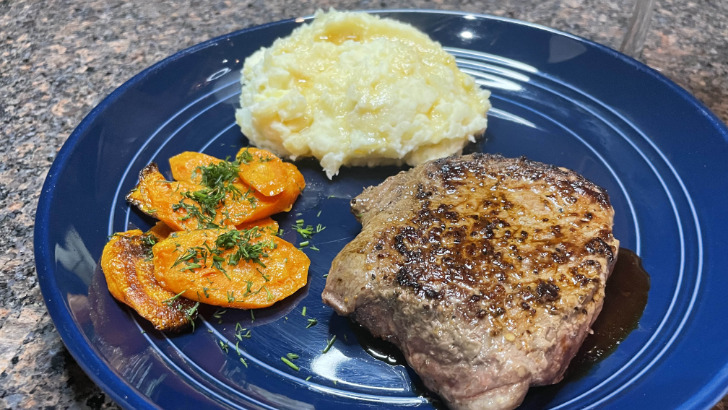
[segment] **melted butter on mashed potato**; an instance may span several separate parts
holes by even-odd
[[[245,61],[242,73],[241,107],[235,114],[242,131],[254,145],[291,158],[312,156],[318,159],[329,178],[337,174],[342,165],[418,164],[427,160],[456,153],[486,129],[485,113],[489,108],[489,92],[480,89],[474,80],[456,67],[455,59],[427,36],[410,25],[363,13],[329,11],[317,13],[313,21],[296,29],[290,36],[276,40],[271,47],[258,50]]]

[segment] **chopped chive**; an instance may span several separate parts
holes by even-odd
[[[287,353],[286,357],[291,360],[294,360],[299,358],[300,356],[298,354],[292,353]]]
[[[299,371],[300,369],[298,366],[285,357],[281,357],[280,359],[287,365],[291,368],[296,371]]]
[[[239,358],[241,363],[242,363],[247,369],[248,365],[244,358],[242,357]]]
[[[309,318],[308,320],[308,324],[307,324],[306,328],[309,328],[317,324],[317,319],[313,318]]]
[[[328,342],[322,353],[327,353],[333,345],[336,339],[336,335],[333,335],[333,336]]]
[[[302,309],[302,313],[301,311],[302,316],[306,316],[306,311],[307,309],[305,305]]]

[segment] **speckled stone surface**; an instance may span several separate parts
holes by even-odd
[[[265,22],[311,14],[317,8],[358,9],[407,8],[453,9],[512,17],[560,29],[617,48],[620,43],[631,12],[631,1],[566,0],[522,1],[511,0],[446,2],[442,0],[378,1],[322,1],[310,6],[296,0],[192,1],[24,1],[0,0],[0,119],[2,123],[0,151],[0,387],[0,408],[113,408],[117,405],[88,378],[65,349],[45,308],[37,282],[32,243],[35,211],[43,180],[60,147],[83,117],[114,89],[146,67],[179,50],[216,36]],[[641,59],[692,93],[724,121],[728,121],[728,0],[659,0]],[[717,407],[727,408],[722,401]]]

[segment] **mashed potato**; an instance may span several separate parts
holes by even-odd
[[[271,47],[259,50],[246,59],[242,72],[241,108],[236,111],[236,119],[242,131],[254,145],[291,158],[312,156],[318,159],[329,178],[337,174],[342,165],[416,164],[458,152],[486,128],[485,114],[489,107],[489,92],[480,89],[471,77],[458,70],[454,58],[424,34],[409,25],[363,13],[329,11],[317,13],[313,21],[298,28],[290,36],[276,40]]]

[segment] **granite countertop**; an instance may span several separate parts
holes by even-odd
[[[402,8],[455,9],[510,17],[553,27],[617,48],[620,44],[631,10],[631,1],[574,0],[527,2],[515,1],[464,1],[454,6],[442,0],[321,1],[314,7],[290,0],[137,1],[95,1],[61,0],[42,2],[20,0],[0,2],[0,26],[2,30],[0,69],[0,117],[3,123],[0,171],[0,377],[0,408],[109,408],[117,405],[87,377],[64,347],[46,309],[38,285],[33,256],[33,232],[35,212],[43,180],[58,151],[77,124],[104,97],[139,71],[179,50],[216,36],[269,21],[312,14],[316,8],[359,9]],[[686,1],[678,0],[659,0],[640,60],[663,73],[698,98],[723,121],[728,121],[728,2],[721,0]]]

